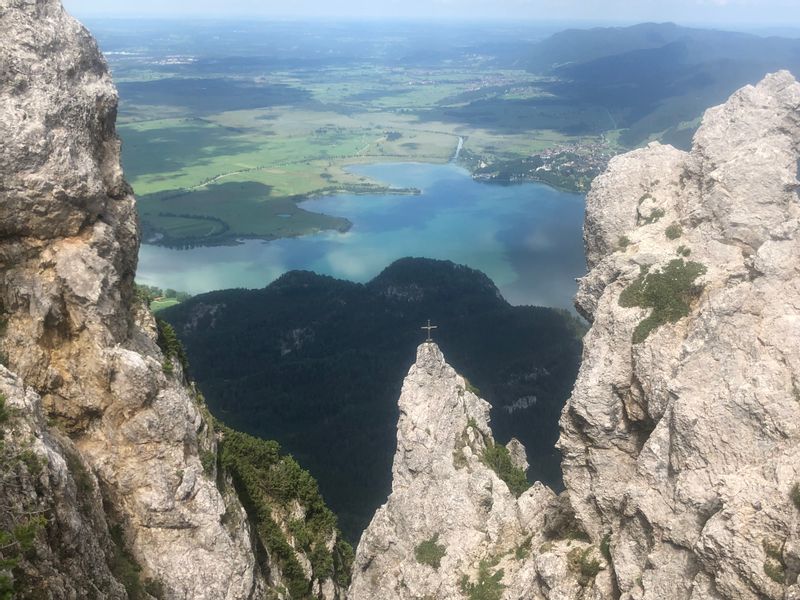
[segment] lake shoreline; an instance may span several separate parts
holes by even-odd
[[[347,222],[339,227],[322,228],[314,231],[291,233],[283,235],[261,235],[235,234],[229,237],[222,235],[212,239],[182,243],[169,243],[169,239],[162,232],[154,231],[150,235],[162,235],[156,242],[143,240],[140,244],[179,250],[186,250],[203,247],[211,248],[241,245],[244,240],[260,240],[266,243],[278,240],[295,238],[314,235],[324,232],[348,233],[354,224],[346,217],[337,217],[324,212],[312,211],[318,216],[341,219]],[[418,196],[423,194],[423,190],[416,187],[398,187],[390,185],[366,183],[362,185],[352,185],[332,186],[304,194],[300,194],[291,198],[298,209],[305,202],[344,195],[367,196]],[[356,167],[388,165],[451,165],[464,170],[475,183],[493,186],[509,187],[528,184],[541,185],[559,192],[580,196],[584,196],[582,192],[534,179],[519,181],[485,181],[475,178],[469,167],[454,161],[447,163],[439,163],[416,161],[381,161],[345,165],[345,169]],[[180,193],[185,194],[192,193],[187,190]],[[163,239],[168,243],[159,243]]]
[[[391,184],[383,187],[398,190],[420,190],[413,194],[319,194],[298,202],[300,211],[338,215],[342,225],[335,229],[316,230],[313,234],[264,240],[264,236],[232,236],[222,245],[173,249],[160,244],[142,244],[140,251],[139,283],[181,289],[193,294],[228,288],[262,288],[287,271],[306,270],[355,282],[368,281],[397,258],[412,256],[449,260],[483,271],[494,281],[512,304],[571,308],[576,279],[586,271],[582,239],[584,197],[580,194],[560,191],[542,183],[524,183],[507,186],[485,185],[473,180],[466,168],[452,164],[437,165],[405,162],[353,167],[359,176]]]

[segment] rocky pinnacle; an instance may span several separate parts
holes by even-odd
[[[489,424],[489,404],[472,392],[470,384],[447,363],[437,344],[428,341],[419,346],[416,359],[405,380],[400,394],[397,451],[394,459],[392,492],[386,504],[380,508],[364,533],[357,551],[350,596],[351,600],[437,598],[461,598],[485,577],[496,578],[496,589],[504,589],[507,598],[541,598],[537,569],[550,576],[567,568],[567,548],[562,529],[568,527],[569,518],[561,500],[539,483],[517,496],[487,461],[487,450],[496,446]],[[549,581],[559,593],[577,593],[579,586],[575,578],[552,576]],[[589,556],[593,549],[581,541],[569,542]],[[514,439],[511,445],[519,458],[521,445]],[[554,540],[544,552],[538,550],[549,538]],[[540,566],[532,557],[540,553]]]
[[[606,173],[596,179],[588,196],[584,232],[589,272],[580,282],[575,306],[591,322],[578,380],[562,415],[560,445],[566,491],[558,497],[538,483],[516,498],[492,466],[486,451],[494,445],[488,420],[488,406],[445,361],[435,344],[423,344],[402,388],[392,495],[374,517],[357,550],[351,599],[444,598],[683,600],[797,600],[800,596],[800,251],[800,86],[788,72],[779,72],[736,92],[725,104],[707,110],[689,153],[656,143],[613,159]],[[513,442],[509,455],[522,456]]]

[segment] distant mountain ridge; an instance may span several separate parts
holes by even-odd
[[[674,23],[645,23],[627,27],[600,27],[588,29],[571,28],[557,33],[534,45],[527,67],[533,71],[549,71],[573,63],[583,63],[636,50],[651,48],[657,48],[675,41],[679,38],[683,29]]]
[[[800,74],[800,39],[761,37],[745,33],[683,27],[672,23],[646,23],[628,27],[597,28],[586,30],[571,29],[556,34],[533,46],[528,61],[530,71],[553,75],[559,79],[551,87],[552,93],[577,103],[598,104],[605,106],[621,131],[620,142],[635,147],[653,137],[682,148],[688,148],[701,115],[706,108],[721,103],[734,91],[744,85],[756,83],[768,72],[784,68]]]
[[[531,453],[531,476],[560,487],[556,443],[558,415],[576,377],[581,349],[581,324],[565,311],[546,308],[510,306],[487,275],[452,262],[408,258],[397,261],[365,285],[302,271],[289,272],[262,290],[228,290],[204,294],[159,313],[174,326],[186,346],[193,372],[213,411],[223,421],[258,436],[277,440],[318,478],[323,495],[339,516],[343,528],[354,540],[388,492],[397,418],[396,398],[407,368],[424,334],[419,327],[430,318],[439,328],[433,334],[452,361],[493,404],[494,430],[503,442],[516,435]]]

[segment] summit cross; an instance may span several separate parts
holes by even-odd
[[[427,330],[427,337],[426,342],[431,342],[433,341],[431,335],[432,330],[438,328],[438,326],[432,325],[430,319],[428,319],[427,324],[426,326],[422,326],[421,329],[426,330]]]

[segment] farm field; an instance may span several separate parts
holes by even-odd
[[[117,81],[121,99],[118,130],[123,142],[123,161],[127,177],[136,191],[145,242],[174,247],[230,244],[245,238],[275,239],[332,230],[346,231],[351,224],[344,218],[304,210],[297,204],[307,198],[339,192],[410,194],[417,190],[401,189],[351,173],[348,166],[384,162],[419,162],[444,164],[458,157],[466,167],[517,159],[560,145],[596,141],[609,127],[609,113],[596,107],[570,106],[559,102],[545,89],[550,80],[498,62],[496,57],[452,49],[423,65],[386,56],[405,42],[378,30],[367,36],[369,50],[360,56],[319,59],[316,38],[297,48],[292,58],[264,57],[261,37],[245,35],[237,41],[237,56],[227,56],[231,49],[224,43],[207,47],[189,30],[185,38],[156,29],[133,41],[116,35],[112,27],[95,26]],[[331,47],[347,47],[347,41],[331,40]],[[350,36],[346,27],[339,35]]]
[[[414,161],[440,165],[454,159],[478,180],[490,184],[541,182],[569,191],[585,192],[613,154],[657,140],[687,148],[704,110],[728,97],[734,90],[780,68],[798,69],[798,41],[647,23],[623,29],[560,30],[557,26],[522,24],[351,23],[141,21],[134,30],[113,20],[91,23],[113,71],[121,97],[119,120],[125,170],[139,198],[146,241],[172,247],[230,244],[247,237],[270,239],[348,228],[343,218],[304,211],[296,206],[303,199],[331,193],[411,193],[351,174],[349,165]]]

